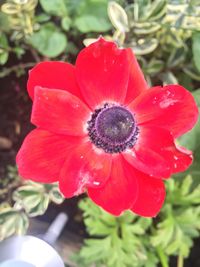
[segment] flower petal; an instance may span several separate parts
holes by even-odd
[[[182,152],[177,148],[175,144],[172,136],[169,131],[161,128],[156,127],[140,126],[140,130],[138,139],[133,149],[128,150],[123,153],[124,158],[137,169],[143,172],[156,177],[160,177],[167,178],[173,173],[180,171],[186,170],[192,162],[191,152]]]
[[[194,126],[197,121],[198,117],[198,109],[193,97],[191,93],[181,86],[177,85],[169,85],[162,87],[157,87],[147,90],[143,93],[130,104],[129,107],[135,115],[136,119],[139,124],[146,124],[158,126],[167,129],[172,133],[174,137],[178,137],[188,131]]]
[[[120,155],[113,159],[111,173],[109,178],[106,184],[101,188],[96,189],[88,188],[88,194],[91,199],[98,205],[108,212],[116,216],[120,215],[124,210],[130,209],[137,197],[138,192],[137,179],[138,178],[134,176],[134,172],[129,171],[133,169],[128,163],[124,161]]]
[[[79,54],[77,58],[76,65],[76,73],[77,81],[80,87],[83,96],[85,100],[92,109],[99,105],[103,102],[107,101],[111,101],[123,103],[126,95],[129,75],[130,63],[130,57],[127,49],[119,49],[114,42],[110,42],[106,41],[102,38],[101,38],[82,50]]]
[[[131,63],[129,80],[128,83],[127,94],[125,100],[125,104],[129,104],[131,102],[140,94],[145,90],[149,88],[147,83],[145,79],[142,71],[138,63],[136,58],[131,49],[129,49],[130,58],[132,63]]]
[[[138,172],[138,196],[136,200],[131,209],[133,212],[141,216],[146,217],[155,217],[158,213],[163,205],[165,198],[165,188],[164,184],[162,180],[151,177],[141,172]]]
[[[58,134],[62,134],[76,136],[81,136],[85,135],[87,125],[87,121],[90,117],[90,111],[84,103],[80,99],[66,91],[61,90],[36,87],[35,90],[35,95],[32,112],[31,121],[34,125],[44,129]]]
[[[45,61],[47,62],[42,62],[36,65],[34,68],[30,70],[29,74],[28,85],[27,83],[28,89],[28,93],[33,100],[34,96],[34,89],[36,86],[45,87],[50,89],[54,89],[55,88],[65,90],[80,98],[81,98],[81,95],[80,90],[76,82],[75,73],[75,67],[72,65],[68,63],[55,61]]]
[[[16,161],[18,167],[19,173],[22,177],[26,179],[30,179],[37,182],[48,183],[58,181],[59,177],[60,171],[64,163],[69,152],[76,146],[80,139],[78,138],[66,136],[56,135],[46,131],[38,129],[35,129],[27,135],[17,155]]]
[[[100,187],[106,182],[110,174],[112,160],[112,156],[101,151],[94,149],[93,145],[89,141],[88,143],[83,144],[72,151],[67,159],[61,172],[59,183],[60,189],[64,196],[68,198],[78,195],[84,192],[87,187],[91,187],[95,188]]]
[[[188,169],[191,164],[192,164],[193,160],[192,151],[186,149],[177,145],[176,145],[174,146],[173,146],[169,149],[164,151],[164,156],[166,160],[171,161],[172,167],[171,166],[172,173],[175,173],[182,172]]]

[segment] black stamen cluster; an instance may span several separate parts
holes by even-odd
[[[136,142],[137,138],[138,138],[139,130],[137,126],[136,127],[132,135],[127,139],[123,141],[119,142],[110,142],[100,134],[99,134],[98,130],[96,126],[96,121],[99,114],[104,110],[108,108],[109,108],[109,104],[106,103],[103,107],[95,110],[91,116],[91,118],[88,122],[88,128],[87,126],[88,134],[92,143],[97,147],[102,149],[107,153],[111,153],[111,154],[123,152],[125,150],[129,148],[132,148]],[[135,121],[132,122],[135,123]]]

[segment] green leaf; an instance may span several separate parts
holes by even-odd
[[[144,17],[143,18],[151,20],[155,20],[160,18],[166,13],[167,9],[167,1],[165,0],[155,0],[149,7]]]
[[[92,15],[87,14],[89,15],[83,15],[75,19],[75,25],[78,29],[80,31],[84,33],[95,31],[93,32],[103,32],[109,30],[110,26],[108,22],[103,18],[99,17],[97,17],[91,14]]]
[[[127,15],[125,11],[120,5],[113,1],[110,1],[108,5],[108,14],[111,21],[111,22],[116,29],[122,32],[126,32],[129,31],[128,19]]]
[[[62,17],[66,16],[68,12],[67,11],[67,7],[64,0],[52,0],[54,1],[50,0],[51,1],[47,0],[40,0],[40,3],[45,12],[49,14]]]
[[[164,62],[160,60],[159,60],[152,58],[154,59],[150,60],[148,64],[144,66],[144,70],[146,74],[153,75],[158,74],[164,67]]]
[[[180,206],[189,207],[193,205],[200,204],[200,184],[196,184],[196,179],[192,178],[192,175],[188,175],[179,181],[176,177],[177,181],[176,182],[175,178],[168,181],[167,186],[168,189],[167,202],[172,205]]]
[[[197,123],[194,128],[187,133],[181,137],[179,138],[179,142],[182,146],[186,147],[191,150],[193,151],[197,150],[197,149],[200,145],[200,118],[199,118]]]
[[[44,186],[41,184],[31,182],[31,183],[28,184],[20,187],[13,193],[13,200],[17,202],[16,203],[17,205],[22,207],[30,217],[32,217],[44,214],[48,206],[49,202],[49,197],[45,190]]]
[[[197,123],[193,129],[184,135],[178,140],[181,145],[193,151],[197,150],[199,148],[200,144],[200,118],[199,118]],[[197,90],[192,93],[196,101],[200,112],[200,89]]]
[[[151,53],[157,48],[158,44],[158,40],[154,38],[150,39],[141,39],[137,41],[137,42],[133,40],[130,45],[132,47],[133,51],[136,55],[145,55]]]
[[[119,217],[115,217],[95,205],[88,199],[83,199],[79,205],[83,211],[84,221],[86,225],[88,233],[91,235],[91,239],[86,239],[82,248],[76,260],[82,264],[81,266],[90,266],[93,262],[97,266],[120,267],[134,267],[143,266],[148,260],[147,266],[156,267],[157,258],[153,254],[151,251],[151,247],[145,245],[146,231],[149,230],[152,220],[145,218],[140,218],[131,212],[124,212],[124,214]]]
[[[14,208],[10,207],[6,206],[8,207],[2,208],[0,210],[0,240],[2,240],[12,235],[17,234],[17,235],[24,234],[26,233],[29,223],[28,219],[25,213],[21,211],[15,210]]]
[[[18,59],[22,59],[20,58],[25,54],[25,50],[23,48],[19,47],[14,47],[13,50],[15,53]]]
[[[50,200],[56,204],[60,204],[63,203],[64,199],[64,197],[61,193],[59,189],[57,184],[53,185],[52,184],[52,188],[49,192],[49,194]]]
[[[143,35],[148,34],[146,35],[151,34],[157,32],[159,29],[160,31],[161,25],[156,23],[143,22],[141,23],[134,23],[135,28],[134,29],[134,33],[137,35]]]
[[[193,41],[192,44],[193,59],[196,67],[198,70],[199,72],[200,70],[200,32],[195,32],[194,34],[193,32],[192,41]]]
[[[35,16],[35,21],[39,23],[43,23],[49,21],[51,17],[49,17],[51,16],[45,13],[40,13],[39,15]]]
[[[61,54],[66,48],[67,44],[67,40],[65,35],[59,31],[57,27],[52,23],[48,23],[43,25],[39,31],[34,33],[30,38],[30,42],[33,47],[38,50],[41,54],[45,56],[54,58]]]
[[[64,17],[63,19],[62,17],[61,25],[64,30],[67,31],[70,29],[71,23],[71,19],[68,17]]]
[[[9,54],[8,49],[9,47],[7,38],[5,34],[1,33],[0,34],[0,65],[4,65],[7,62]]]
[[[159,78],[162,80],[165,85],[170,84],[178,84],[178,81],[174,74],[170,71],[166,71],[166,72],[159,74]]]
[[[108,31],[111,27],[111,25],[108,18],[107,11],[107,7],[108,1],[106,0],[85,0],[87,1],[82,1],[80,5],[78,11],[77,9],[75,21],[74,23],[78,30],[84,33],[91,32],[91,31],[96,32],[103,32]]]

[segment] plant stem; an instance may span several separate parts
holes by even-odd
[[[177,267],[184,267],[184,258],[180,253],[177,260]]]
[[[159,256],[162,267],[169,267],[168,260],[168,259],[162,248],[159,246],[156,247],[156,248],[158,256]]]
[[[30,68],[34,66],[35,64],[35,62],[29,62],[27,63],[21,63],[17,65],[15,65],[11,67],[5,68],[3,68],[0,74],[0,78],[2,78],[10,74],[10,73],[18,71],[20,68],[23,69]]]

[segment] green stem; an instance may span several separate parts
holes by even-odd
[[[184,257],[180,254],[179,254],[177,262],[177,267],[184,267]]]
[[[156,248],[158,256],[159,256],[162,267],[169,267],[168,260],[168,258],[161,247],[159,246],[156,247]]]

